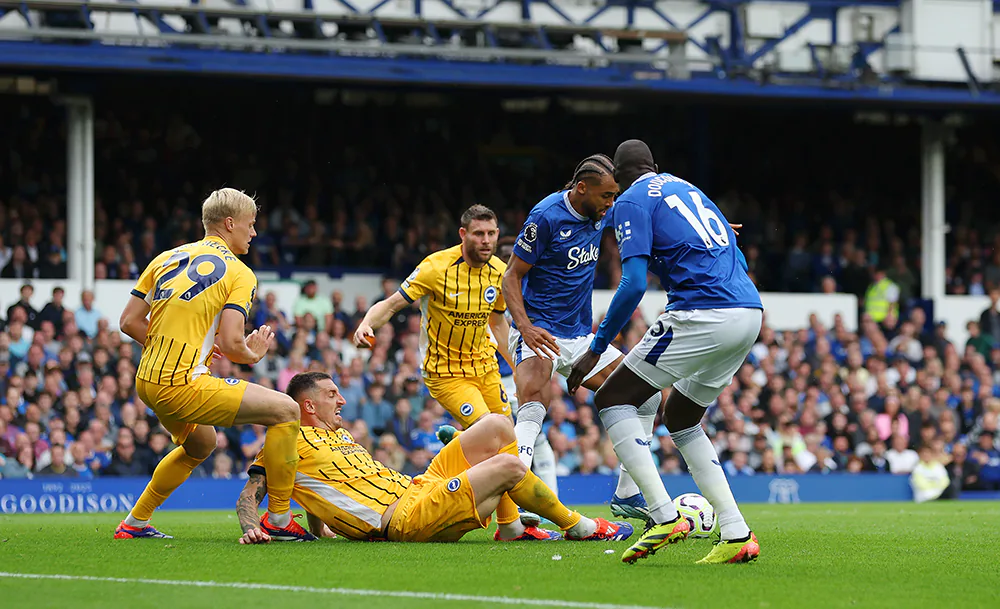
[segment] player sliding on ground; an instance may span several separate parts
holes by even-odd
[[[506,347],[509,326],[504,314],[506,307],[501,290],[501,282],[506,265],[494,255],[499,231],[495,213],[483,205],[473,205],[461,215],[460,244],[427,256],[403,283],[398,292],[373,306],[366,314],[353,337],[359,347],[368,347],[375,331],[389,321],[395,313],[419,299],[421,310],[420,350],[423,356],[421,366],[425,384],[431,395],[466,429],[489,413],[511,416],[510,405],[502,385],[495,353],[499,353],[510,362]],[[498,504],[496,540],[550,540],[550,532],[537,527],[538,519],[522,522],[515,503],[506,497]],[[490,332],[499,339],[497,346],[491,343]]]
[[[583,354],[593,339],[592,295],[600,244],[605,226],[605,218],[619,190],[613,176],[614,169],[611,159],[600,153],[583,159],[563,189],[546,197],[533,208],[516,240],[503,283],[504,293],[513,321],[508,348],[515,361],[515,379],[519,404],[515,429],[519,446],[519,457],[528,467],[532,467],[535,449],[549,446],[538,441],[551,398],[551,379],[554,373],[567,377],[574,361]],[[621,517],[647,519],[648,515],[643,496],[623,464],[611,503],[612,514]],[[596,391],[623,359],[617,347],[609,346],[582,381],[583,386]],[[647,446],[652,437],[654,419],[662,403],[661,395],[650,395],[639,409]]]
[[[345,401],[331,377],[317,371],[293,376],[286,391],[301,407],[301,429],[298,440],[299,459],[292,498],[307,511],[310,529],[318,536],[329,536],[327,529],[348,539],[429,542],[454,542],[470,531],[487,526],[490,516],[506,493],[524,508],[541,514],[559,526],[570,540],[625,540],[633,533],[630,524],[587,518],[561,504],[551,491],[517,459],[515,435],[509,417],[490,413],[451,442],[431,462],[425,473],[412,479],[376,461],[344,428],[340,413]],[[267,445],[249,470],[249,478],[236,507],[243,533],[240,544],[266,543],[272,538],[258,523],[258,507],[270,490]],[[552,531],[555,539],[563,536]]]
[[[624,191],[615,204],[612,220],[623,266],[622,278],[606,316],[590,346],[574,364],[568,383],[572,391],[602,361],[609,343],[621,330],[645,294],[647,271],[655,272],[668,293],[668,306],[595,395],[595,402],[618,456],[640,488],[648,504],[650,520],[643,536],[622,555],[626,564],[645,557],[665,545],[687,537],[690,524],[678,514],[644,442],[647,432],[636,408],[672,385],[663,420],[700,490],[717,511],[721,539],[699,564],[748,562],[758,557],[761,548],[738,508],[713,445],[700,425],[706,407],[714,402],[742,364],[760,332],[763,308],[756,288],[746,272],[746,262],[736,245],[736,236],[717,206],[699,188],[669,173],[658,173],[649,148],[638,139],[621,143],[615,155],[615,178]]]
[[[245,381],[212,377],[208,371],[213,355],[223,355],[238,364],[255,364],[266,354],[273,335],[267,325],[244,337],[244,326],[258,286],[253,272],[235,256],[248,253],[258,207],[252,198],[241,192],[227,187],[212,193],[201,206],[206,237],[201,241],[180,246],[156,256],[141,275],[121,316],[120,329],[144,348],[135,378],[138,397],[151,408],[178,446],[157,465],[151,480],[127,517],[116,529],[115,538],[169,537],[148,524],[153,513],[217,447],[215,425],[226,427],[252,423],[268,426],[265,443],[272,495],[269,510],[260,521],[260,527],[274,540],[312,539],[311,535],[291,518],[289,503],[297,463],[296,440],[299,432],[298,407],[289,396]]]

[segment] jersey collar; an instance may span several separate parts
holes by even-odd
[[[578,213],[575,209],[571,204],[569,198],[569,190],[563,192],[563,197],[566,207],[570,213],[573,217],[580,221],[586,221],[589,219],[584,216]]]
[[[645,179],[652,177],[655,177],[657,174],[653,172],[648,172],[638,177],[633,183],[633,185],[638,182]]]

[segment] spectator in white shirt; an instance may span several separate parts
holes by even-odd
[[[920,461],[920,458],[916,452],[908,448],[908,441],[906,437],[900,434],[897,434],[892,437],[891,444],[892,448],[886,452],[885,457],[889,464],[890,472],[894,474],[908,474],[912,472]]]

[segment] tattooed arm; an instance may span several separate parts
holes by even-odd
[[[264,474],[255,471],[251,473],[237,503],[236,509],[240,524],[244,534],[240,540],[241,544],[269,543],[270,538],[259,526],[259,507],[267,493],[266,478]]]

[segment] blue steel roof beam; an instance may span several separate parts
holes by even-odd
[[[968,84],[973,95],[978,96],[981,90],[981,86],[977,77],[973,70],[964,47],[958,47],[956,51],[968,78]]]
[[[812,8],[836,8],[867,7],[898,8],[901,4],[903,0],[766,0],[769,2],[780,3],[807,4]],[[752,3],[753,0],[712,0],[710,1],[721,6],[741,6]]]
[[[779,45],[797,32],[803,27],[817,18],[812,8],[798,20],[788,27],[780,38],[769,40],[762,45],[753,53],[744,59],[743,63],[745,67],[751,68],[755,62],[771,52]]]
[[[492,4],[482,9],[475,15],[474,19],[479,20],[496,8],[504,1],[502,0],[495,0]],[[522,0],[521,3],[523,8],[524,1],[525,3],[529,0]],[[386,2],[390,0],[384,0]],[[524,9],[522,8],[522,12]]]
[[[91,17],[90,10],[86,4],[83,4],[78,8],[82,22],[86,25],[88,30],[94,30],[94,26],[93,22],[90,17]],[[138,20],[138,17],[135,18]]]
[[[428,35],[432,38],[434,45],[439,45],[444,44],[440,33],[434,23],[428,21],[426,26]]]
[[[177,31],[164,20],[160,11],[156,9],[144,9],[138,2],[138,0],[118,0],[124,4],[136,5],[135,12],[137,16],[145,18],[156,26],[160,33],[177,33]]]
[[[382,7],[387,4],[393,0],[381,0],[367,10],[367,14],[374,15],[376,11]]]
[[[462,18],[468,19],[471,17],[461,9],[454,5],[451,0],[440,0],[443,4],[449,8]]]
[[[611,7],[610,4],[606,3],[599,7],[597,10],[584,20],[584,24],[589,24]]]
[[[539,26],[537,29],[537,38],[542,48],[550,50],[553,50],[554,48],[549,39],[545,30],[545,26]]]
[[[680,94],[695,94],[748,99],[793,99],[826,103],[936,107],[952,109],[958,106],[986,108],[994,112],[1000,105],[1000,94],[985,88],[977,98],[965,88],[910,86],[854,86],[832,87],[812,79],[804,79],[797,83],[762,85],[750,80],[726,81],[707,75],[686,80],[644,80],[625,77],[616,66],[586,68],[550,65],[525,66],[505,63],[432,61],[402,57],[371,58],[284,53],[251,53],[222,49],[202,50],[189,45],[219,44],[216,37],[185,34],[163,36],[188,45],[159,47],[63,44],[14,41],[0,41],[0,65],[43,68],[60,70],[77,69],[97,71],[224,74],[232,76],[384,82],[425,86],[429,84],[448,85],[511,86],[566,89],[623,90]],[[95,32],[40,30],[37,36],[93,37]],[[254,44],[306,47],[311,44],[299,40],[275,42],[271,40]],[[344,45],[314,42],[315,48],[334,49]],[[121,40],[142,40],[135,35],[114,35]],[[0,31],[0,39],[13,34]]]
[[[382,27],[377,18],[373,18],[371,22],[371,26],[375,32],[376,36],[382,44],[386,44],[388,41],[384,31]]]
[[[689,30],[697,26],[715,12],[719,10],[723,10],[709,3],[709,6],[697,17],[680,30],[686,33],[690,42],[707,54],[711,54],[707,40],[699,40],[691,35]],[[664,41],[651,52],[655,54],[663,50],[668,47],[669,41]],[[673,23],[671,20],[667,23]]]
[[[574,23],[573,19],[564,12],[550,0],[538,0],[547,5],[568,24],[572,24]]]
[[[809,41],[808,46],[813,67],[817,75],[821,79],[825,79],[826,75],[825,68],[818,54],[816,45]]]
[[[19,7],[19,12],[26,22],[29,28],[37,26],[33,23],[30,12],[26,4],[22,2]]]

